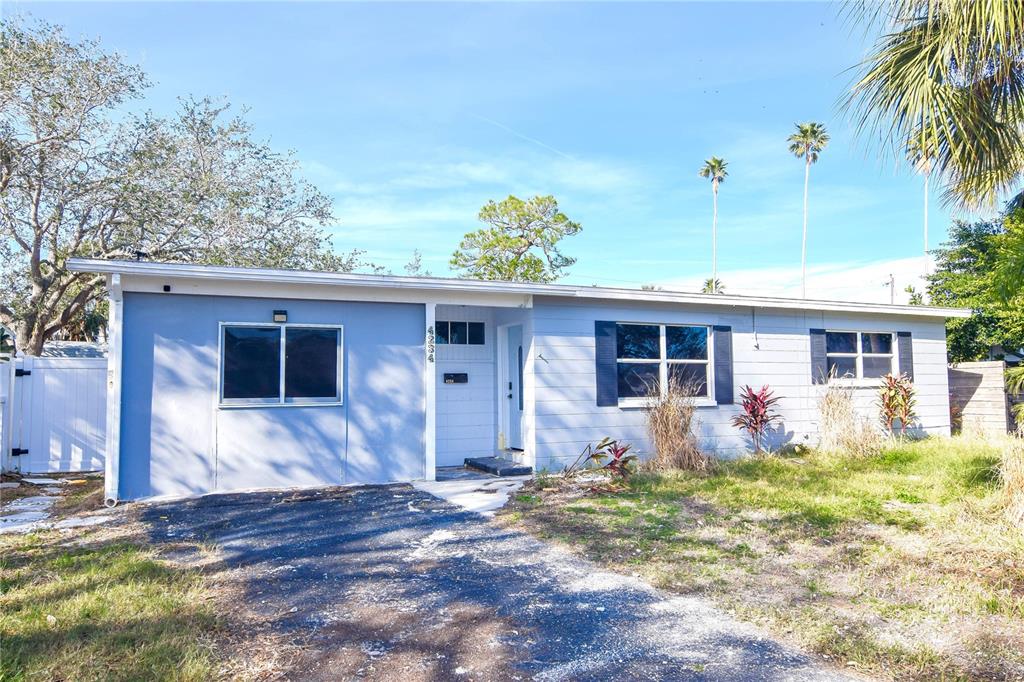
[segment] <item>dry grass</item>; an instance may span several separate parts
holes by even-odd
[[[1010,522],[1024,526],[1024,439],[1016,437],[1009,437],[1004,446],[999,468],[999,472],[1002,489],[1002,496],[1005,512]]]
[[[889,441],[879,456],[840,456],[812,451],[797,457],[750,458],[722,464],[706,475],[677,472],[637,475],[624,492],[571,498],[541,490],[524,490],[505,518],[544,537],[561,540],[609,568],[642,575],[658,587],[682,593],[706,595],[734,614],[763,626],[778,636],[847,668],[886,679],[1024,679],[1024,534],[1004,513],[1004,483],[996,477],[1002,443],[955,438],[935,438],[913,442]]]
[[[821,451],[845,456],[866,457],[878,455],[885,445],[885,440],[876,425],[859,414],[855,407],[853,389],[830,384],[819,402],[819,429],[820,439],[818,447]]]
[[[651,471],[663,471],[677,469],[692,471],[707,471],[710,467],[713,460],[700,451],[694,432],[696,410],[694,401],[695,387],[690,385],[672,382],[664,396],[653,394],[645,408],[645,415],[654,448],[654,456],[643,465],[645,469]]]

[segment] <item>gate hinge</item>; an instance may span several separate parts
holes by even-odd
[[[19,456],[24,455],[29,453],[29,450],[26,448],[11,448],[11,456]]]
[[[31,376],[32,371],[23,369],[18,368],[20,369],[15,369],[15,377]]]

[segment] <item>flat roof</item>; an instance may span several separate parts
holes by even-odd
[[[359,287],[382,289],[404,288],[435,292],[461,292],[564,297],[582,299],[688,304],[721,307],[744,307],[865,313],[943,318],[971,316],[970,309],[911,305],[899,305],[727,294],[710,294],[663,290],[648,290],[627,288],[478,280],[457,278],[420,277],[202,265],[158,262],[71,258],[67,265],[71,271],[102,274],[260,284],[261,283]]]

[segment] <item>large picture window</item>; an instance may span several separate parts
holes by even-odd
[[[653,395],[663,395],[667,386],[677,384],[685,387],[697,397],[710,397],[709,329],[705,326],[692,326],[620,323],[616,327],[618,386],[619,401],[649,398]]]
[[[893,333],[865,332],[826,331],[826,355],[829,380],[838,379],[872,379],[879,378],[893,371]]]
[[[224,324],[222,328],[221,353],[221,403],[227,405],[266,404],[271,405],[341,403],[340,363],[342,344],[342,328],[333,326]]]

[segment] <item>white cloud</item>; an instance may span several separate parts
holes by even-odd
[[[890,303],[890,288],[885,285],[891,274],[895,281],[895,303],[908,303],[909,295],[904,289],[911,284],[918,292],[924,289],[923,275],[934,267],[931,257],[919,257],[856,263],[835,263],[808,267],[807,298],[827,300]],[[800,297],[801,272],[799,265],[719,271],[719,277],[728,293],[788,297]],[[662,287],[687,291],[699,291],[706,277],[689,277],[658,282]]]

